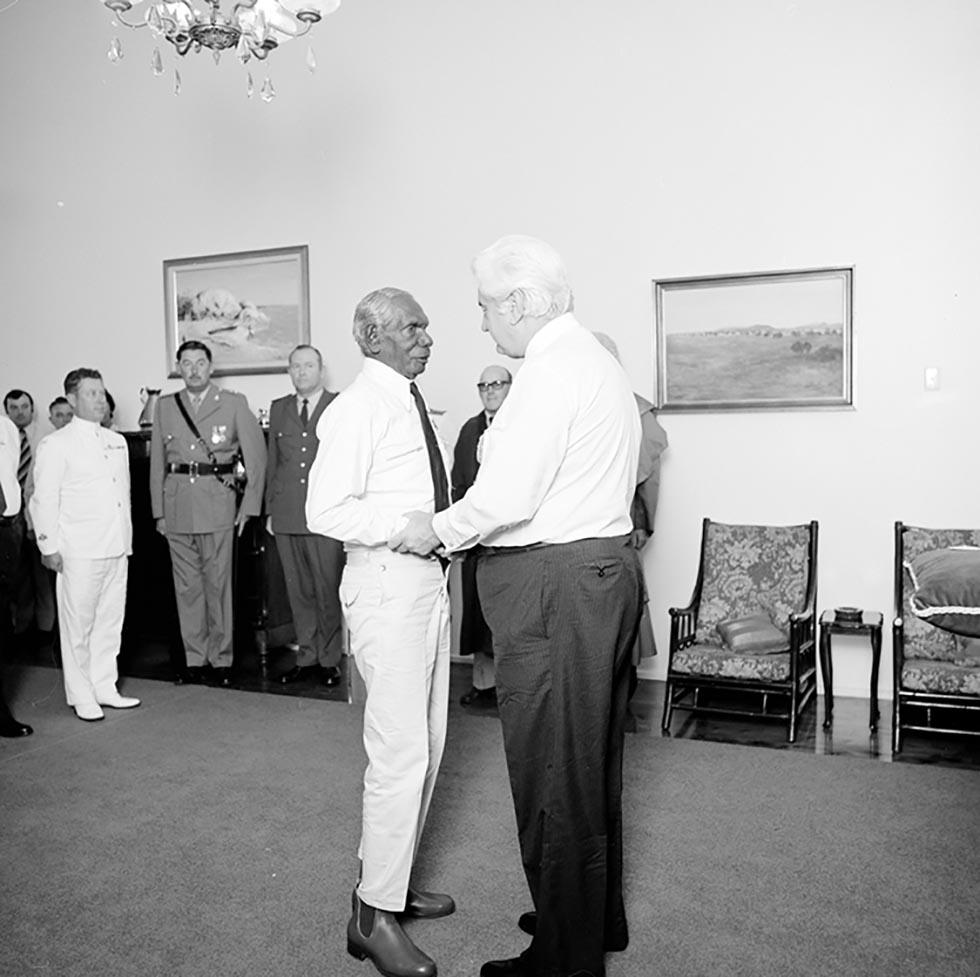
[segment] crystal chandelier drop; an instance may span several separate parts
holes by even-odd
[[[222,13],[222,0],[205,0],[207,11],[194,10],[187,0],[166,0],[162,3],[143,0],[100,0],[115,16],[116,22],[128,28],[136,29],[148,27],[152,33],[169,41],[179,56],[209,48],[217,64],[223,52],[232,48],[243,65],[252,60],[264,61],[280,44],[308,33],[324,16],[338,10],[341,0],[241,0],[225,4],[231,12]],[[115,62],[124,57],[119,39],[114,37],[108,52],[109,59]],[[151,63],[154,73],[158,75],[163,72],[159,49],[155,49]],[[275,92],[267,76],[263,89],[263,101],[272,100],[267,95]],[[316,60],[311,47],[305,63],[311,72],[315,70]],[[179,72],[175,71],[175,95],[180,89]],[[248,95],[252,95],[252,82],[249,74]],[[132,11],[132,17],[143,19],[132,20],[125,18]],[[134,11],[135,5],[143,9]]]

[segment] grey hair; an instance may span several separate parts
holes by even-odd
[[[385,287],[371,292],[359,301],[354,313],[353,326],[353,337],[364,355],[372,355],[368,346],[367,331],[375,325],[385,332],[395,323],[400,312],[395,305],[395,300],[404,296],[414,301],[413,295],[404,290],[393,287]]]
[[[573,297],[563,262],[557,252],[545,242],[532,236],[510,235],[501,238],[474,257],[471,267],[481,293],[499,304],[511,300],[521,316],[556,317],[570,311],[573,306]]]

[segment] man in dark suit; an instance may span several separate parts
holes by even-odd
[[[473,675],[471,688],[460,699],[461,704],[470,705],[496,702],[496,695],[492,649],[492,636],[483,614],[476,585],[476,570],[479,553],[471,550],[464,553],[460,568],[462,615],[460,630],[460,654],[473,656]],[[475,480],[480,466],[480,440],[509,392],[512,380],[510,372],[504,367],[492,365],[487,367],[480,376],[477,386],[484,409],[462,425],[455,447],[452,474],[452,501],[456,502],[463,497]]]
[[[262,433],[244,395],[220,389],[211,384],[212,353],[201,341],[184,341],[177,351],[177,365],[186,388],[158,400],[153,421],[150,461],[150,497],[157,530],[167,538],[171,555],[179,619],[187,666],[178,679],[202,684],[212,668],[214,685],[232,686],[233,593],[232,588],[233,545],[235,530],[240,535],[248,518],[260,514],[265,479],[266,451]],[[240,505],[232,482],[236,457],[240,451],[248,479]],[[181,413],[181,403],[201,435],[199,439]]]
[[[289,356],[289,374],[296,392],[271,402],[269,427],[266,508],[282,565],[299,648],[294,666],[279,677],[284,685],[317,674],[325,686],[335,686],[341,681],[340,662],[342,651],[342,614],[338,591],[345,560],[342,542],[309,531],[305,514],[309,472],[319,446],[316,429],[320,416],[337,394],[324,390],[322,354],[315,347],[300,344]]]

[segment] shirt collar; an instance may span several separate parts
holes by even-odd
[[[368,378],[394,397],[405,407],[409,408],[413,406],[413,400],[410,389],[410,380],[380,361],[372,358],[365,358],[363,372]]]
[[[295,396],[298,410],[302,408],[302,403],[304,399],[308,402],[308,410],[311,411],[316,407],[323,392],[323,388],[321,387],[309,394],[301,394],[297,392]]]
[[[582,328],[573,314],[569,312],[561,315],[545,324],[530,340],[525,350],[525,360],[540,355],[551,346],[565,336],[577,329]]]

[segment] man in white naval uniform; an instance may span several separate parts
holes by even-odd
[[[82,367],[67,374],[63,387],[75,414],[70,423],[46,437],[38,446],[30,511],[44,565],[57,573],[57,599],[66,699],[80,720],[95,721],[105,718],[101,706],[126,709],[140,705],[140,699],[122,696],[117,689],[117,664],[125,606],[128,563],[132,548],[128,451],[124,437],[100,425],[106,409],[105,390],[100,373]]]
[[[449,677],[449,611],[444,568],[437,559],[394,553],[386,546],[408,510],[438,511],[449,504],[448,452],[436,435],[414,379],[425,370],[432,345],[425,313],[409,292],[386,287],[364,297],[355,309],[353,334],[365,357],[362,373],[324,409],[316,430],[320,446],[310,473],[305,515],[310,530],[343,541],[348,556],[339,593],[350,633],[352,655],[366,687],[362,737],[368,761],[364,782],[359,854],[362,866],[347,932],[348,952],[362,960],[368,956],[385,977],[434,977],[436,964],[412,942],[400,925],[402,917],[431,918],[452,914],[456,906],[450,896],[420,891],[409,882],[442,754],[446,731]]]

